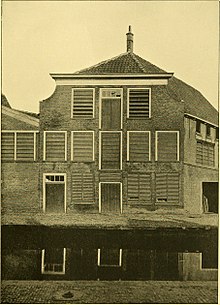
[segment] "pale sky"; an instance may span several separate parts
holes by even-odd
[[[45,99],[51,95],[55,88],[55,83],[48,74],[54,72],[74,72],[126,52],[126,34],[130,24],[134,35],[134,52],[140,56],[168,72],[174,72],[174,75],[199,90],[210,102],[214,107],[218,108],[218,81],[219,5],[219,1],[65,1],[3,1],[2,41],[2,90],[13,108],[30,111],[39,112],[39,101]]]

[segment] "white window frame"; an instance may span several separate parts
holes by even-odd
[[[74,119],[73,110],[73,106],[74,100],[73,95],[74,97],[74,90],[92,90],[93,92],[93,113],[92,117],[78,117],[75,119],[91,119],[95,117],[95,88],[85,87],[81,87],[79,88],[72,88],[71,97],[71,119]]]
[[[102,121],[102,99],[119,99],[121,103],[121,130],[123,127],[123,88],[119,88],[121,87],[117,88],[100,88],[99,101],[99,129],[101,129]],[[102,97],[102,92],[105,90],[120,90],[121,94],[121,97]]]
[[[17,133],[33,133],[34,135],[34,157],[33,161],[36,161],[36,134],[40,132],[39,131],[31,130],[3,130],[0,132],[5,133],[13,133],[14,135],[14,161],[17,161],[17,138]],[[26,161],[24,160],[18,160],[19,161]]]
[[[148,133],[149,135],[149,160],[147,161],[151,161],[151,132],[149,131],[137,131],[131,130],[133,131],[127,131],[127,161],[130,161],[130,133]]]
[[[94,131],[89,130],[85,131],[78,130],[74,131],[76,130],[72,131],[71,132],[71,161],[74,161],[73,156],[73,147],[74,143],[73,136],[74,133],[92,133],[93,141],[93,150],[92,161],[94,161],[95,157],[95,152],[94,137]]]
[[[52,162],[53,162],[55,161],[47,160],[46,155],[46,137],[47,133],[64,133],[65,135],[65,155],[64,160],[61,160],[61,162],[63,161],[67,161],[67,131],[44,131],[43,137],[44,135],[43,144],[43,161]]]
[[[121,143],[120,148],[120,169],[104,169],[108,171],[122,170],[122,146],[123,148],[122,143],[122,131],[99,131],[99,170],[102,170],[101,165],[102,160],[101,158],[101,154],[102,150],[101,152],[102,146],[101,148],[102,141],[102,137],[101,137],[103,133],[120,133],[120,145]]]
[[[162,162],[179,162],[180,160],[179,155],[180,147],[179,149],[180,144],[179,137],[179,131],[166,131],[164,130],[160,131],[162,130],[158,131],[160,130],[156,131],[155,142],[155,161]],[[158,160],[158,133],[176,133],[177,135],[177,160],[173,161],[162,161]]]
[[[129,116],[129,111],[130,107],[128,106],[130,106],[129,101],[130,91],[133,90],[149,90],[149,117],[147,118],[151,118],[151,88],[147,88],[139,87],[136,88],[134,87],[130,88],[127,88],[127,118],[131,118]],[[138,118],[137,119],[138,121]]]
[[[67,204],[66,200],[67,188],[67,184],[66,173],[43,173],[43,211],[45,214],[46,210],[46,183],[50,184],[64,184],[64,211],[66,214],[67,210]],[[64,176],[64,181],[56,181],[46,182],[46,176]]]
[[[101,264],[101,250],[102,249],[98,248],[97,259],[97,265],[100,266],[107,266],[112,267],[117,266],[121,267],[122,265],[122,250],[120,247],[119,252],[119,264],[117,265],[111,265]]]
[[[42,249],[41,264],[41,274],[45,274],[58,275],[64,275],[66,270],[66,248],[63,248],[63,270],[59,272],[53,271],[45,271],[44,268],[45,268],[44,265],[45,255],[46,249]]]
[[[101,200],[101,185],[104,184],[120,184],[120,214],[122,214],[123,210],[123,205],[122,190],[122,182],[99,182],[99,213],[103,212],[102,211]]]

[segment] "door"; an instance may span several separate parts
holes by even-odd
[[[101,183],[101,202],[100,211],[104,213],[120,213],[121,211],[121,184],[119,183]]]
[[[63,175],[45,175],[44,178],[44,210],[45,212],[54,213],[61,213],[65,212],[66,208],[65,207],[65,176]]]
[[[102,118],[101,123],[102,121],[102,127],[101,125],[102,130],[120,130],[121,128],[121,100],[119,99],[102,99]]]

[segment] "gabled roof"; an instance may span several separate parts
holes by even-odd
[[[18,110],[13,109],[2,105],[1,110],[2,110],[2,114],[9,116],[15,119],[31,125],[34,127],[39,127],[39,119],[31,115],[25,113]]]
[[[86,75],[109,74],[166,74],[167,72],[152,64],[144,59],[133,53],[129,51],[127,52],[119,55],[110,59],[101,62],[95,65],[85,69],[78,71],[73,74]]]

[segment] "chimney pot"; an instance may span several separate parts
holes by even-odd
[[[131,31],[131,27],[129,24],[129,32],[125,35],[127,35],[127,52],[133,52],[133,36],[134,36],[132,32]]]

